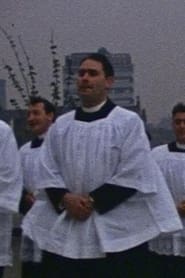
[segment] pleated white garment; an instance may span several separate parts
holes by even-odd
[[[0,120],[0,157],[1,155],[0,164],[0,228],[0,266],[6,266],[12,264],[12,257],[11,242],[12,238],[13,218],[13,214],[18,211],[18,208],[21,195],[22,187],[22,174],[19,155],[15,138],[11,129],[7,124]]]
[[[36,184],[37,184],[35,179],[37,175],[37,174],[34,172],[38,170],[38,162],[40,147],[35,148],[31,148],[31,142],[27,142],[27,143],[23,145],[20,149],[20,153],[21,161],[23,172],[23,185],[26,190],[31,193],[36,197],[38,193],[38,189],[36,188]],[[29,262],[31,261],[36,262],[40,262],[41,260],[41,251],[38,247],[36,243],[31,240],[27,237],[23,235],[22,234],[21,247],[21,260],[25,262]]]
[[[181,152],[170,152],[168,149],[168,145],[163,145],[157,147],[153,149],[152,153],[158,164],[165,178],[171,193],[176,204],[180,203],[183,200],[185,200],[185,153]],[[181,220],[183,224],[183,230],[173,233],[168,234],[164,234],[158,237],[150,242],[150,249],[160,254],[168,255],[185,256],[185,218],[181,216]],[[171,218],[171,214],[169,217]]]
[[[39,175],[34,173],[37,171],[38,171],[38,161],[39,157],[40,147],[35,148],[31,148],[31,142],[27,142],[27,143],[23,145],[20,149],[20,155],[23,172],[23,185],[26,190],[35,194],[37,194],[37,189],[36,184],[37,186],[37,181],[36,176]]]
[[[74,119],[75,115],[74,111],[61,116],[51,128],[41,149],[38,180],[38,187],[44,189],[48,187],[67,188],[72,192],[86,194],[106,183],[114,184],[124,187],[134,188],[139,192],[129,199],[103,215],[99,215],[95,210],[86,221],[78,221],[69,217],[66,211],[59,215],[55,213],[43,190],[39,199],[24,219],[23,226],[24,232],[36,241],[40,248],[69,258],[96,258],[105,256],[105,252],[119,252],[136,246],[156,236],[161,232],[175,231],[182,227],[172,199],[162,175],[152,157],[149,145],[142,122],[136,114],[116,106],[107,117],[91,122],[83,122]]]

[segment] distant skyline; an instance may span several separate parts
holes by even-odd
[[[49,42],[52,29],[61,55],[61,60],[65,55],[77,52],[96,51],[100,47],[104,47],[109,51],[113,53],[130,53],[134,65],[135,89],[135,96],[140,95],[142,107],[146,109],[149,122],[159,122],[161,118],[170,115],[171,109],[174,104],[179,101],[185,101],[185,31],[184,33],[185,21],[184,17],[185,11],[185,4],[183,0],[100,0],[36,0],[25,1],[23,0],[1,0],[0,7],[0,25],[15,37],[21,35],[30,57],[39,72],[39,87],[41,92],[48,94],[50,78],[51,74]],[[2,59],[7,60],[11,64],[14,59],[11,50],[3,36],[0,34],[0,78],[6,78],[4,70],[2,70]],[[11,98],[15,90],[10,86],[8,86],[8,93]]]

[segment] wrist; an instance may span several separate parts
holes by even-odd
[[[95,202],[94,198],[90,195],[89,194],[88,199],[92,208],[94,208]]]
[[[65,192],[63,195],[62,199],[60,203],[60,207],[61,206],[65,208],[67,204],[69,196],[70,196],[70,192]]]
[[[63,195],[60,202],[59,201],[58,208],[61,213],[62,212],[66,209],[66,208],[68,197],[70,193],[67,191],[64,193],[63,194]]]

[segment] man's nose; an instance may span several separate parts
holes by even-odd
[[[85,79],[89,78],[89,74],[88,71],[86,71],[82,74],[84,75],[80,78]]]
[[[185,120],[183,120],[180,122],[180,126],[183,128],[185,128]]]
[[[28,117],[27,118],[28,123],[29,122],[33,120],[34,116],[31,114],[30,113]]]

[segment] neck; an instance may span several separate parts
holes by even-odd
[[[41,138],[45,138],[47,131],[37,134],[35,134],[35,137]]]
[[[107,100],[105,100],[99,104],[92,107],[86,107],[82,106],[82,110],[85,112],[90,113],[97,112],[98,111],[103,107]]]
[[[84,97],[81,101],[82,103],[82,107],[89,108],[90,108],[101,105],[102,103],[106,102],[107,98],[108,97],[104,97],[104,98],[96,100],[90,99],[92,100],[88,99],[84,99]]]

